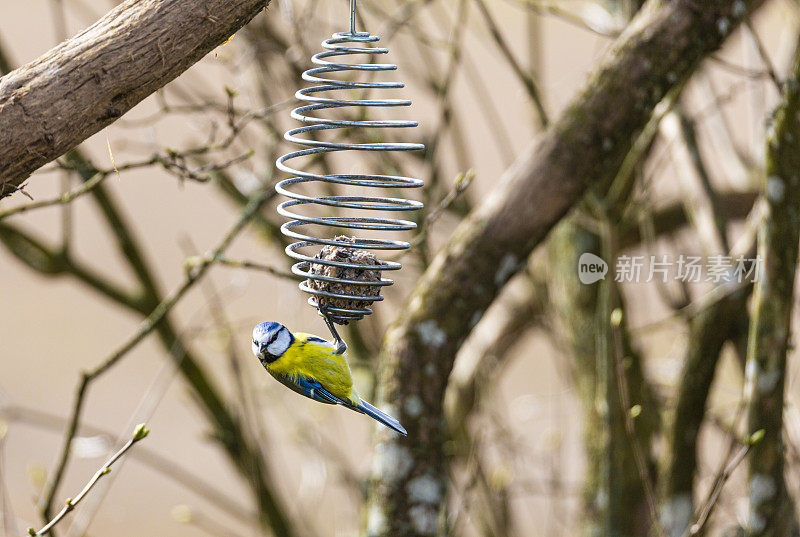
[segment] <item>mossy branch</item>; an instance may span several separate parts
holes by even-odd
[[[380,392],[410,432],[408,439],[382,437],[378,468],[383,455],[408,457],[404,471],[374,476],[370,499],[371,525],[377,535],[408,536],[437,532],[436,521],[445,504],[445,493],[421,501],[409,494],[408,482],[421,477],[444,489],[448,478],[444,446],[448,434],[442,417],[444,392],[456,353],[474,324],[553,226],[575,205],[590,184],[606,184],[615,176],[641,130],[665,96],[688,79],[702,59],[719,48],[726,38],[761,1],[711,0],[700,6],[693,0],[678,0],[670,2],[651,1],[611,48],[600,67],[564,113],[509,169],[490,196],[462,223],[424,275],[394,327],[388,331],[383,347]],[[407,403],[411,397],[419,398],[421,405]]]
[[[682,535],[691,524],[694,511],[695,475],[697,470],[698,440],[701,426],[706,416],[706,406],[724,344],[742,329],[741,322],[752,287],[749,286],[724,296],[689,320],[689,332],[685,357],[674,405],[666,434],[668,445],[662,477],[663,483],[664,504],[662,515],[665,527],[669,535]]]
[[[630,536],[647,534],[654,529],[653,462],[650,457],[652,439],[659,426],[659,414],[652,388],[644,376],[642,355],[634,348],[624,320],[624,305],[616,283],[609,278],[595,285],[581,284],[574,269],[582,252],[590,252],[609,260],[615,256],[600,246],[612,239],[602,240],[600,236],[584,229],[576,223],[577,218],[569,218],[558,225],[547,241],[552,276],[549,280],[548,317],[553,321],[556,333],[571,356],[575,385],[581,401],[584,422],[583,435],[588,465],[584,487],[584,526],[587,534]],[[637,408],[634,426],[630,413],[633,407]],[[608,229],[604,235],[612,235],[612,230]],[[662,534],[653,530],[652,535]]]
[[[746,396],[748,400],[749,432],[764,430],[763,440],[753,447],[748,457],[750,509],[748,535],[752,537],[782,537],[798,531],[794,507],[785,484],[784,475],[783,413],[787,375],[786,361],[789,345],[800,232],[800,42],[797,44],[791,74],[784,87],[784,94],[767,141],[765,179],[763,195],[769,210],[758,233],[758,254],[763,265],[755,289],[754,307],[751,318],[746,367]]]

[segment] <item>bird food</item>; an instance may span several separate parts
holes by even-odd
[[[340,246],[325,245],[314,257],[316,259],[361,265],[365,268],[340,267],[318,263],[311,263],[309,274],[344,280],[353,280],[367,282],[381,282],[381,270],[367,268],[382,264],[373,254],[363,249]],[[343,282],[333,282],[309,278],[306,283],[310,289],[342,295],[374,297],[380,296],[380,285],[360,285]],[[373,300],[363,300],[317,296],[320,308],[333,308],[357,310],[367,307],[371,304]],[[334,240],[342,242],[356,243],[356,237],[338,236]]]
[[[420,179],[372,170],[371,159],[364,160],[360,155],[374,156],[375,152],[422,151],[424,144],[400,140],[388,133],[396,133],[398,128],[415,128],[419,124],[414,120],[384,119],[380,109],[394,109],[412,105],[410,100],[397,98],[394,94],[381,99],[381,91],[404,88],[402,82],[372,80],[381,73],[395,71],[398,66],[378,61],[389,51],[377,45],[380,37],[355,28],[355,0],[351,0],[351,23],[349,32],[338,32],[322,43],[323,51],[312,56],[313,67],[303,73],[303,79],[317,84],[299,89],[296,95],[300,102],[290,115],[303,123],[285,132],[284,139],[297,148],[277,159],[276,167],[287,176],[276,185],[277,193],[287,198],[278,205],[277,212],[289,220],[281,226],[281,232],[292,241],[285,252],[296,261],[291,270],[304,278],[299,288],[314,295],[308,302],[319,309],[328,323],[344,324],[362,319],[371,313],[370,304],[381,299],[379,287],[391,285],[392,280],[379,277],[385,271],[396,271],[402,269],[400,261],[377,258],[365,251],[374,251],[376,256],[408,249],[411,245],[398,234],[416,229],[415,219],[401,219],[390,213],[423,209],[421,202],[403,197],[410,189],[422,187],[424,182]],[[310,155],[322,156],[344,151],[348,156],[349,173],[340,173],[326,169],[313,172],[303,169]],[[343,245],[329,245],[329,237],[344,227],[364,235],[357,241],[346,238]],[[315,258],[307,249],[317,244],[323,250]],[[342,95],[356,87],[370,94]],[[321,129],[333,136],[319,137],[310,135]],[[348,111],[347,117],[331,116],[332,111]],[[350,267],[338,267],[323,264],[323,259],[328,263],[340,262]],[[396,196],[387,197],[385,189],[392,189]],[[393,233],[392,239],[378,233]],[[357,130],[361,133],[350,140]]]

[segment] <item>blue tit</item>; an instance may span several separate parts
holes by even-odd
[[[341,405],[354,411],[367,415],[400,434],[406,436],[407,432],[397,420],[360,398],[354,387],[348,362],[344,353],[337,353],[334,345],[322,338],[304,333],[292,333],[288,328],[276,322],[262,322],[254,328],[252,340],[252,351],[267,371],[277,380],[294,391],[321,403]]]

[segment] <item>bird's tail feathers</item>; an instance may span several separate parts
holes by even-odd
[[[396,419],[377,408],[368,402],[362,399],[360,404],[356,408],[360,411],[371,417],[389,428],[403,436],[407,436],[407,431]]]

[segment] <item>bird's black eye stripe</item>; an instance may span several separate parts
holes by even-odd
[[[267,346],[274,342],[281,331],[280,329],[273,334],[267,342]]]
[[[263,348],[268,346],[275,342],[279,335],[283,331],[287,329],[281,328],[272,334],[268,340],[264,344],[260,344],[254,336],[252,339],[252,343],[255,345]],[[291,333],[290,336],[291,339]]]

